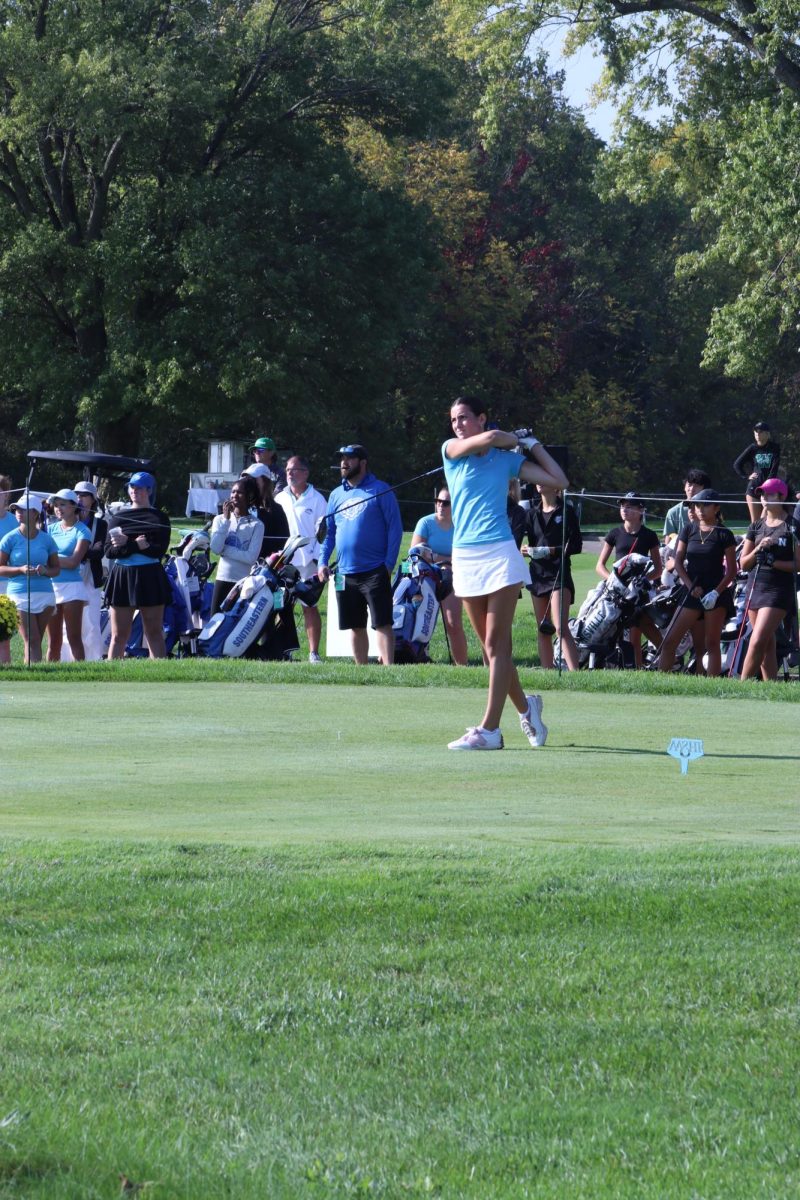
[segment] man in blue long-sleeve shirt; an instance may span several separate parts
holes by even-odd
[[[381,661],[386,666],[394,661],[394,648],[391,574],[398,556],[403,531],[397,500],[384,483],[368,471],[366,450],[360,444],[347,444],[339,450],[342,484],[330,494],[327,511],[327,531],[320,555],[319,578],[324,582],[330,577],[329,560],[335,545],[337,553],[337,582],[336,593],[340,629],[350,629],[353,654],[356,663],[363,664],[368,661],[367,611],[374,629]]]

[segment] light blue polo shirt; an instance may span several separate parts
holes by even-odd
[[[507,513],[508,482],[519,475],[525,459],[519,454],[493,447],[484,455],[471,455],[451,460],[446,455],[446,448],[452,439],[447,439],[442,448],[444,471],[451,497],[454,532],[453,547],[479,546],[510,540],[512,535]]]

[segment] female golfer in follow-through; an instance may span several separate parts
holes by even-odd
[[[489,669],[489,692],[481,724],[467,729],[465,736],[449,744],[452,750],[499,750],[504,745],[499,723],[507,696],[518,711],[523,732],[533,748],[543,746],[548,732],[541,719],[542,703],[540,696],[525,696],[512,657],[512,623],[520,588],[529,578],[528,568],[512,536],[507,517],[507,484],[512,477],[561,489],[568,487],[568,480],[556,462],[534,436],[519,438],[515,433],[486,429],[487,417],[483,404],[471,397],[460,397],[451,407],[450,416],[454,437],[443,444],[443,465],[451,497],[454,530],[453,549],[453,580],[455,593],[462,598],[470,620],[481,643]],[[519,449],[532,453],[535,463],[512,451]]]

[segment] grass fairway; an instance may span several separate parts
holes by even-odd
[[[445,743],[480,718],[483,696],[474,689],[431,689],[233,685],[118,685],[93,689],[105,707],[102,716],[74,737],[52,743],[42,736],[56,709],[64,726],[86,703],[86,686],[31,684],[0,691],[4,752],[0,814],[6,833],[38,836],[160,838],[266,845],[341,843],[551,842],[650,845],[691,841],[788,842],[800,832],[797,740],[789,732],[793,706],[687,697],[613,696],[555,691],[546,693],[545,718],[552,731],[544,751],[532,751],[522,737],[511,705],[506,709],[506,751],[488,754],[448,753]],[[684,775],[665,751],[671,736],[703,737],[706,754]],[[777,771],[788,781],[783,787],[764,784]]]
[[[371,686],[184,682],[42,682],[0,677],[2,788],[0,792],[0,1196],[35,1200],[112,1200],[125,1176],[154,1200],[311,1200],[357,1196],[581,1200],[790,1200],[800,1191],[799,753],[794,704],[707,696],[706,680],[684,695],[581,691],[573,681],[544,695],[551,740],[541,752],[528,749],[508,709],[504,753],[452,755],[444,745],[479,716],[483,694],[477,686],[383,686],[370,674]],[[683,776],[665,748],[678,735],[704,738],[706,755]]]

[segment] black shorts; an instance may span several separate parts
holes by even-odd
[[[535,576],[531,573],[531,583],[524,586],[535,596],[548,596],[558,588],[568,593],[570,597],[570,605],[574,604],[575,594],[575,585],[571,573],[567,571],[563,588],[557,577],[544,578]]]
[[[109,606],[137,608],[154,607],[165,605],[171,602],[172,596],[171,588],[163,567],[159,561],[151,564],[125,567],[118,564],[112,566],[106,588],[106,596]]]
[[[393,624],[393,602],[390,576],[387,567],[383,566],[370,571],[352,574],[345,576],[345,590],[336,592],[340,629],[366,629],[368,611],[373,629],[389,626]]]

